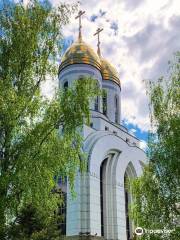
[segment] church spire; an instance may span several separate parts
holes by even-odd
[[[82,41],[82,35],[81,30],[82,26],[81,23],[81,19],[82,15],[86,12],[81,10],[80,10],[78,14],[75,18],[76,19],[80,18],[79,19],[79,41]]]
[[[97,52],[99,56],[100,57],[101,57],[100,46],[100,40],[99,36],[101,31],[103,31],[103,28],[99,28],[96,30],[96,34],[95,32],[94,36],[97,35],[98,35],[98,42],[97,46],[98,48]]]

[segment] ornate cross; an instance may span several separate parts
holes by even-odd
[[[79,19],[79,40],[82,40],[81,27],[82,29],[81,20],[82,15],[86,12],[81,10],[80,10],[78,14],[75,18],[76,19],[80,18]]]
[[[95,32],[94,36],[97,35],[98,35],[98,45],[97,43],[98,51],[97,52],[99,56],[101,56],[100,49],[100,40],[99,35],[102,30],[103,32],[103,28],[99,28],[96,30],[96,34]]]

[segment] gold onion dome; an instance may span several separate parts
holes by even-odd
[[[101,73],[104,81],[105,80],[111,80],[118,84],[119,86],[121,85],[120,80],[118,74],[118,73],[115,68],[116,67],[114,67],[106,60],[102,58],[101,59]]]
[[[63,57],[60,65],[59,70],[60,71],[66,67],[73,64],[87,64],[91,65],[95,67],[99,70],[101,70],[101,62],[98,56],[92,48],[82,40],[78,39],[78,41],[74,42],[66,51]]]
[[[66,51],[62,59],[61,63],[59,67],[59,72],[65,68],[66,67],[75,64],[88,64],[95,67],[96,68],[101,72],[103,80],[110,80],[114,82],[120,86],[120,80],[118,76],[118,73],[114,67],[106,60],[97,54],[90,46],[80,39],[79,39],[71,45]]]

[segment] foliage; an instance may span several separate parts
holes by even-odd
[[[170,71],[167,79],[163,77],[155,83],[150,83],[149,88],[152,125],[156,131],[154,134],[150,134],[148,155],[149,157],[149,165],[145,167],[144,174],[139,178],[133,182],[133,187],[134,203],[132,207],[132,212],[136,225],[146,229],[156,230],[161,229],[172,230],[171,234],[150,234],[146,233],[141,239],[148,239],[159,240],[163,239],[172,240],[177,240],[180,236],[180,213],[178,207],[180,200],[180,151],[180,70],[180,54],[179,52],[175,55],[175,59],[170,67]]]
[[[82,144],[82,138],[80,134],[84,119],[89,119],[89,102],[98,92],[92,79],[86,78],[79,80],[70,88],[64,91],[57,92],[51,101],[45,98],[41,95],[40,88],[41,83],[45,80],[47,75],[53,78],[57,73],[57,68],[56,59],[61,50],[61,43],[62,37],[61,28],[69,22],[69,17],[76,7],[65,4],[61,4],[58,8],[54,9],[47,1],[42,1],[32,0],[25,8],[23,4],[7,4],[3,0],[0,13],[0,29],[1,33],[0,44],[0,239],[4,239],[6,226],[12,222],[24,206],[31,204],[48,223],[51,219],[51,214],[57,207],[58,197],[51,191],[55,186],[59,175],[68,177],[71,188],[73,190],[73,181],[78,168],[82,168],[84,157],[81,150]]]
[[[43,228],[42,217],[41,219],[36,209],[30,204],[25,207],[21,209],[17,216],[15,220],[9,227],[8,235],[9,239],[17,239],[30,238],[34,231],[35,232],[42,230]]]
[[[60,216],[55,212],[52,215],[48,224],[45,223],[44,220],[43,216],[40,215],[38,209],[37,209],[30,204],[28,205],[23,207],[18,214],[14,222],[9,225],[8,230],[8,239],[17,240],[22,240],[26,239],[35,240],[43,240],[47,239],[49,240],[53,240],[57,239],[57,240],[61,239],[60,236],[61,233],[59,228],[58,230],[58,222],[60,222],[62,217]]]

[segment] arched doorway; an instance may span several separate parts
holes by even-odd
[[[101,236],[104,236],[104,228],[105,218],[104,220],[105,216],[105,193],[106,189],[105,182],[105,169],[107,164],[108,158],[107,158],[105,159],[104,159],[100,167],[100,197],[101,213]]]
[[[115,193],[115,187],[114,189],[116,179],[115,178],[115,171],[119,154],[118,152],[112,151],[104,158],[104,159],[101,164],[100,169],[100,197],[101,217],[101,236],[102,236],[106,239],[115,239],[115,231],[116,233],[115,224]]]
[[[133,200],[131,192],[131,188],[130,184],[131,180],[137,176],[134,168],[132,163],[130,162],[127,167],[124,176],[124,190],[125,202],[125,206],[126,224],[126,232],[127,240],[129,240],[133,239],[133,237],[134,227],[133,222],[130,217],[129,207]]]

